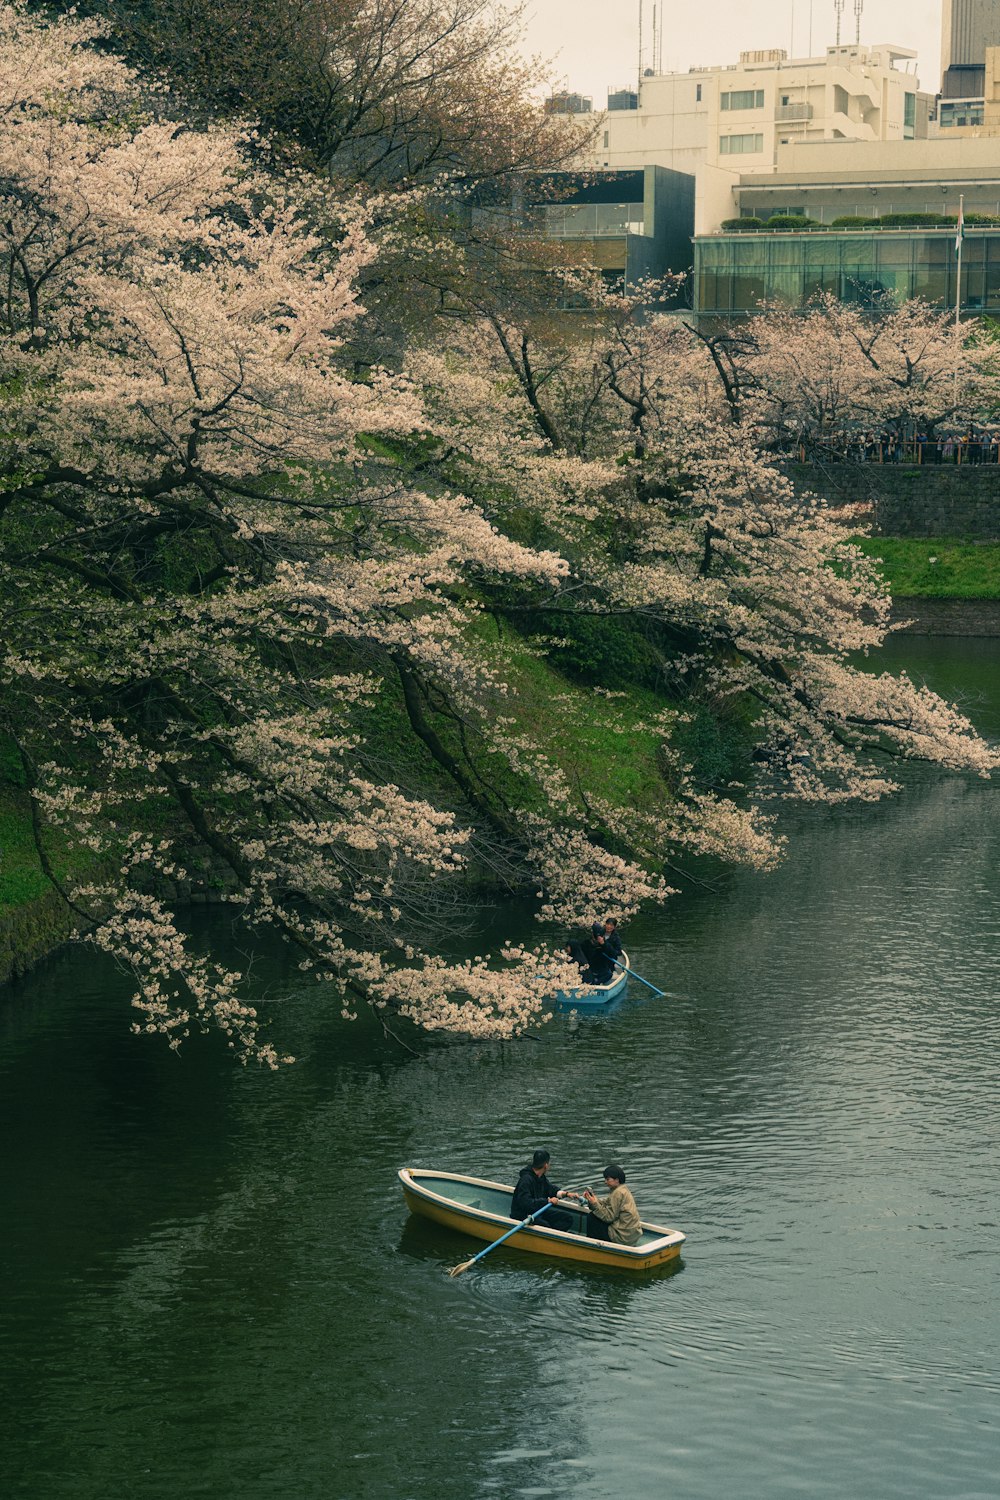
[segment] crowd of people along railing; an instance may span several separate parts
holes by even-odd
[[[811,440],[801,439],[796,444],[798,458],[802,463],[817,459],[885,464],[905,463],[915,465],[942,464],[979,465],[1000,463],[1000,429],[970,429],[960,432],[922,432],[901,433],[894,430],[840,434]]]

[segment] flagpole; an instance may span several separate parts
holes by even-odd
[[[957,328],[960,324],[961,290],[962,258],[964,235],[964,195],[960,195],[960,201],[956,242],[957,262],[955,322]]]

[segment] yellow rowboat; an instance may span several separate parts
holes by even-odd
[[[410,1212],[484,1241],[493,1241],[519,1223],[508,1214],[513,1187],[461,1174],[402,1169],[398,1174]],[[571,1212],[580,1227],[574,1232],[548,1229],[543,1218],[511,1235],[507,1245],[554,1259],[642,1272],[678,1258],[686,1236],[679,1231],[642,1221],[642,1238],[634,1247],[587,1238],[585,1222],[588,1215],[568,1202],[559,1206]]]

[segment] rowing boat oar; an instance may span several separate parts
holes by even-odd
[[[665,993],[639,975],[631,968],[612,958],[611,962],[631,976],[638,980],[659,997],[665,997]]]
[[[521,1229],[529,1225],[551,1207],[547,1201],[536,1211],[507,1231],[500,1237],[475,1256],[449,1269],[448,1275],[455,1278],[466,1271],[497,1247]]]

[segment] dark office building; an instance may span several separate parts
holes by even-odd
[[[986,48],[1000,45],[1000,0],[944,0],[942,57],[943,67],[942,94],[945,99],[973,99],[982,96],[984,89],[984,69]]]

